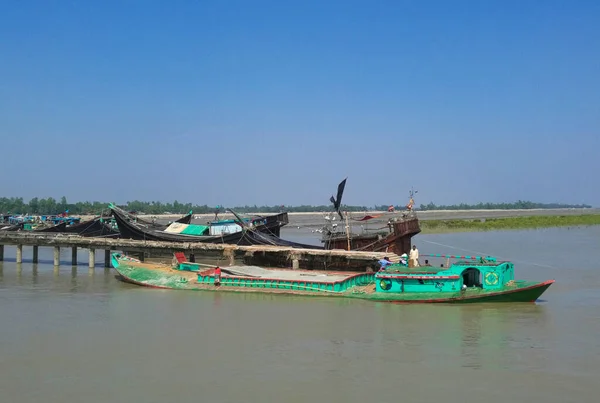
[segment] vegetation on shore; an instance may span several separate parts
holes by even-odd
[[[454,232],[471,232],[480,231],[503,230],[529,229],[572,226],[577,226],[600,225],[600,214],[581,214],[583,215],[539,216],[533,216],[498,218],[472,219],[436,220],[421,220],[420,224],[423,234]]]
[[[549,203],[538,203],[527,201],[520,201],[522,200],[512,203],[481,203],[468,205],[464,203],[452,205],[435,205],[433,202],[426,205],[422,204],[419,206],[419,210],[423,211],[434,210],[495,210],[544,209],[576,208],[591,208],[592,206],[585,204],[571,204]]]
[[[34,198],[26,202],[21,198],[11,198],[1,197],[0,202],[0,213],[23,214],[58,214],[68,210],[70,214],[97,214],[107,210],[108,202],[85,202],[69,203],[64,196],[58,201],[53,198]],[[132,201],[120,207],[130,211],[134,211],[149,214],[161,214],[165,213],[180,214],[187,214],[190,210],[197,214],[213,213],[217,210],[222,211],[231,206],[219,206],[197,205],[175,201],[171,203]],[[466,204],[450,205],[421,204],[417,211],[446,210],[499,209],[509,210],[514,209],[539,209],[562,208],[591,208],[591,206],[583,204],[577,205],[552,203],[548,204],[523,201],[518,201],[514,203],[482,203],[471,205]],[[272,213],[283,211],[294,212],[316,212],[331,211],[332,205],[268,206],[249,205],[230,207],[235,211],[241,213],[251,213],[255,212]],[[370,211],[386,211],[390,205],[360,206],[343,205],[342,209],[349,212]],[[396,210],[403,210],[406,206],[394,206]]]

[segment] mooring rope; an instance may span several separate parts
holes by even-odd
[[[483,252],[471,250],[454,246],[426,240],[419,240],[422,242],[428,243],[452,249],[459,250],[484,256],[496,256],[495,254],[483,253]],[[516,260],[508,259],[513,262],[518,263],[533,265],[541,267],[554,269],[558,269],[558,267],[538,263]]]

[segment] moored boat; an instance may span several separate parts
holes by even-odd
[[[279,232],[279,228],[289,223],[287,213],[281,213],[264,217],[260,217],[247,221],[240,218],[235,220],[223,220],[210,222],[206,225],[188,224],[177,222],[172,223],[163,229],[156,229],[137,222],[126,212],[113,205],[109,205],[117,224],[122,238],[130,239],[175,242],[193,242],[216,243],[245,245],[270,244],[280,238],[272,234]]]
[[[412,237],[421,232],[418,218],[416,213],[413,209],[414,201],[413,197],[415,192],[410,191],[410,200],[405,211],[396,212],[392,206],[384,213],[364,216],[359,218],[350,218],[347,212],[345,217],[341,211],[341,202],[347,179],[339,183],[336,197],[331,196],[330,200],[333,204],[334,210],[340,217],[340,224],[345,222],[344,229],[340,230],[339,224],[333,223],[335,216],[328,217],[327,223],[321,230],[323,234],[321,241],[326,249],[338,249],[362,251],[386,252],[399,255],[410,252]],[[356,233],[352,232],[352,224],[366,224],[373,221],[380,222],[386,222],[387,231],[374,233],[370,232]]]
[[[535,302],[555,280],[536,282],[514,280],[514,263],[505,261],[500,262],[491,257],[478,257],[464,256],[447,268],[435,268],[431,266],[409,268],[400,264],[393,264],[375,273],[357,273],[267,269],[250,266],[236,266],[221,268],[218,276],[213,269],[204,270],[200,264],[177,260],[174,266],[147,263],[119,254],[112,254],[112,264],[123,281],[147,287],[180,290],[202,290],[224,292],[252,292],[294,294],[317,296],[355,298],[382,302],[401,303],[461,303],[484,302]]]
[[[86,237],[101,237],[114,238],[119,237],[120,233],[116,227],[116,223],[114,226],[109,225],[112,218],[106,218],[99,216],[86,221],[84,221],[67,227],[61,232],[75,234]]]

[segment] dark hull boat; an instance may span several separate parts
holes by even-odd
[[[141,218],[137,215],[127,213],[127,217],[134,220],[138,224],[146,226],[146,227],[158,230],[164,230],[171,224],[166,224],[158,223]],[[189,213],[179,219],[175,221],[175,223],[190,224],[193,216],[191,210]]]
[[[120,232],[113,229],[107,224],[104,221],[101,217],[97,217],[90,220],[66,227],[63,232],[68,233],[75,234],[86,237],[106,237],[115,238],[120,236]]]
[[[3,226],[0,226],[0,230],[3,231],[19,231],[23,229],[24,224],[23,223],[20,223],[16,224],[7,224]]]
[[[50,226],[44,227],[39,227],[32,230],[32,231],[37,233],[41,232],[46,233],[55,233],[64,232],[64,231],[67,226],[67,222],[63,222],[58,224]]]
[[[181,234],[165,232],[164,230],[155,229],[131,220],[131,217],[116,209],[113,209],[113,216],[116,221],[122,238],[127,239],[156,241],[179,242],[196,242],[219,243],[236,243],[243,238],[244,233],[242,232],[220,236],[201,236]]]
[[[191,242],[248,245],[263,245],[286,246],[301,248],[320,248],[314,246],[306,245],[283,240],[273,234],[278,233],[278,229],[287,223],[287,213],[281,213],[256,220],[250,225],[242,223],[241,230],[233,232],[224,232],[214,235],[201,235],[201,233],[211,232],[208,226],[182,224],[183,231],[177,229],[177,224],[171,224],[167,230],[157,230],[135,222],[127,212],[112,206],[112,212],[120,231],[122,238],[129,239],[172,242]],[[225,225],[231,227],[226,220]],[[224,225],[216,225],[216,227],[223,227]],[[196,231],[202,229],[204,232]]]

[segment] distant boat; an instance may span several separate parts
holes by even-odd
[[[113,218],[104,218],[100,216],[89,220],[73,225],[67,227],[61,232],[75,234],[86,237],[104,237],[115,238],[120,236],[120,232],[106,223]]]
[[[56,224],[52,225],[44,224],[34,226],[30,229],[34,232],[55,233],[63,232],[67,226],[67,222],[66,221]]]

